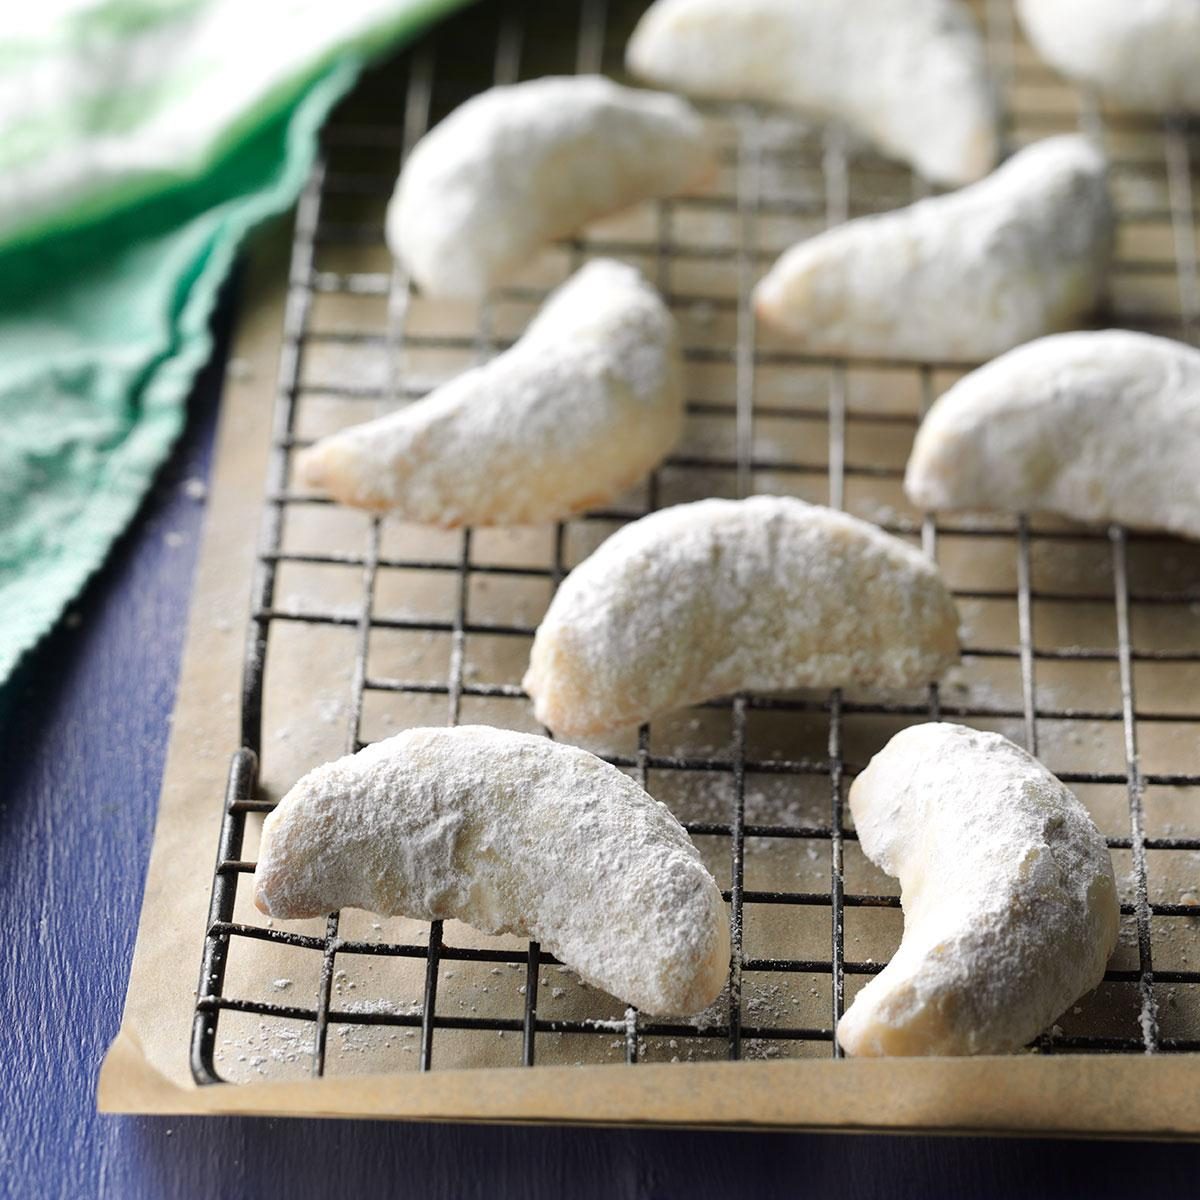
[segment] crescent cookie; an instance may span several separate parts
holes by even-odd
[[[956,186],[979,179],[994,167],[997,154],[997,112],[988,76],[985,48],[969,9],[955,0],[709,0],[658,0],[644,15],[628,45],[627,64],[635,76],[694,95],[771,103],[841,120],[890,155],[909,163],[934,182]]]
[[[1200,6],[1193,0],[1018,0],[1017,9],[1024,31],[1039,54],[1065,76],[1095,88],[1106,100],[1130,109],[1153,112],[1200,112]]]
[[[683,417],[682,370],[674,320],[654,289],[634,269],[610,260],[593,260],[552,295],[518,343],[483,366],[466,372],[409,407],[325,438],[297,456],[298,477],[346,504],[399,514],[406,519],[438,526],[519,524],[556,520],[613,498],[654,468],[679,438]]]
[[[870,860],[899,879],[905,922],[902,944],[883,971],[864,986],[838,1024],[838,1043],[852,1055],[957,1055],[1013,1052],[1023,1047],[1077,999],[1100,983],[1118,935],[1119,904],[1111,859],[1105,841],[1076,797],[1033,757],[1001,735],[932,722],[899,732],[854,781],[848,797],[860,845]]]
[[[760,495],[743,501],[711,499],[661,510],[622,528],[565,578],[537,631],[524,684],[539,720],[557,733],[573,736],[593,735],[650,720],[654,715],[741,690],[770,691],[855,685],[894,688],[930,683],[958,661],[958,611],[934,565],[914,548],[857,518],[790,498]]]
[[[970,508],[1015,512],[1050,511],[1087,522],[1118,523],[1200,537],[1200,351],[1176,341],[1135,332],[1114,330],[1056,335],[1024,345],[964,377],[934,403],[918,432],[906,472],[905,489],[914,504],[927,510]]]
[[[700,117],[684,100],[670,95],[627,88],[597,76],[547,78],[489,89],[467,101],[417,143],[404,166],[388,209],[386,227],[388,245],[424,293],[440,297],[477,298],[524,266],[549,241],[575,232],[589,222],[639,202],[701,189],[716,172],[716,161]]]
[[[720,891],[678,820],[627,776],[588,752],[537,736],[478,726],[409,730],[309,772],[286,794],[264,823],[254,886],[256,905],[271,917],[299,920],[350,906],[424,920],[459,919],[488,934],[510,933],[536,940],[586,980],[649,1013],[693,1013],[711,1004],[725,983],[730,951],[728,916]]]
[[[1068,135],[1043,140],[1018,153],[991,176],[956,193],[925,199],[898,211],[858,218],[802,242],[785,252],[755,290],[755,308],[765,323],[795,337],[806,352],[838,356],[891,357],[930,361],[981,362],[1032,338],[1074,326],[1097,306],[1105,291],[1115,226],[1103,154],[1081,135]]]

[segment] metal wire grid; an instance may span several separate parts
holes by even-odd
[[[651,770],[728,773],[733,783],[729,821],[685,822],[690,834],[727,836],[730,841],[730,911],[733,949],[726,1021],[708,1025],[647,1020],[631,1008],[622,1020],[553,1021],[538,1016],[539,968],[556,962],[532,942],[526,952],[448,945],[440,922],[432,923],[426,944],[350,940],[339,935],[339,914],[331,914],[320,938],[234,920],[239,881],[255,867],[241,857],[248,815],[272,809],[255,791],[262,744],[264,682],[270,630],[279,621],[350,627],[357,636],[346,750],[361,749],[364,695],[372,691],[444,696],[448,723],[458,723],[464,696],[520,699],[517,686],[466,681],[463,650],[469,634],[529,638],[533,626],[471,620],[467,590],[472,573],[548,579],[555,588],[565,574],[565,526],[555,528],[552,563],[546,568],[479,564],[472,560],[472,532],[463,530],[456,563],[382,555],[380,520],[372,521],[364,554],[284,550],[284,517],[291,507],[325,502],[289,491],[290,452],[305,442],[295,434],[305,348],[319,338],[386,344],[390,365],[386,391],[348,385],[337,390],[346,399],[414,399],[426,390],[403,378],[402,352],[415,346],[471,349],[482,359],[509,343],[494,336],[487,305],[474,338],[406,331],[410,290],[403,273],[336,273],[316,270],[316,250],[323,241],[378,242],[379,229],[322,221],[322,202],[331,191],[390,190],[391,179],[331,173],[322,161],[314,170],[297,209],[263,523],[243,681],[241,747],[232,758],[193,1028],[192,1065],[198,1083],[222,1082],[214,1057],[221,1013],[240,1012],[303,1022],[313,1027],[312,1073],[324,1074],[329,1027],[338,1024],[404,1026],[419,1029],[420,1070],[432,1068],[434,1029],[471,1029],[521,1034],[521,1063],[534,1065],[538,1034],[562,1032],[621,1036],[627,1062],[637,1062],[641,1039],[652,1036],[720,1039],[737,1059],[746,1039],[823,1041],[835,1057],[848,975],[875,975],[884,964],[846,959],[845,913],[856,907],[899,908],[897,896],[847,893],[843,850],[856,834],[844,826],[844,788],[857,766],[843,760],[843,722],[854,713],[920,719],[1016,718],[1030,750],[1038,752],[1039,720],[1119,721],[1124,731],[1124,771],[1059,772],[1068,784],[1117,784],[1127,788],[1129,834],[1108,838],[1110,848],[1131,851],[1133,896],[1121,909],[1136,922],[1138,967],[1107,972],[1106,981],[1135,984],[1140,991],[1139,1037],[1043,1035],[1039,1051],[1154,1052],[1200,1050],[1200,1040],[1160,1035],[1154,984],[1200,984],[1200,970],[1154,970],[1151,918],[1195,916],[1191,905],[1151,903],[1147,881],[1147,850],[1200,851],[1200,837],[1149,837],[1142,801],[1147,785],[1197,787],[1200,773],[1144,773],[1138,762],[1137,725],[1157,721],[1200,721],[1200,712],[1140,712],[1135,705],[1134,662],[1200,663],[1200,651],[1134,649],[1130,631],[1130,605],[1179,605],[1195,599],[1189,592],[1130,589],[1129,543],[1166,541],[1123,531],[1035,530],[1023,516],[1015,528],[1019,647],[969,646],[973,659],[1019,661],[1021,708],[949,703],[933,685],[924,703],[852,702],[836,691],[824,698],[739,695],[704,707],[730,709],[732,736],[728,760],[654,753],[648,726],[639,730],[635,753],[608,757],[647,784]],[[738,106],[735,194],[658,204],[654,247],[660,287],[671,304],[702,302],[735,309],[736,344],[689,346],[688,361],[733,364],[733,402],[693,401],[688,412],[734,417],[736,457],[675,456],[670,467],[733,471],[738,496],[750,493],[756,472],[827,473],[829,505],[843,507],[847,477],[898,475],[886,467],[846,462],[846,419],[906,424],[905,417],[849,410],[847,372],[852,366],[908,367],[909,363],[845,361],[757,347],[751,290],[769,253],[759,250],[758,224],[773,211],[814,214],[811,203],[765,199],[760,183],[766,154],[759,112]],[[1070,604],[1096,598],[1034,587],[1031,548],[1064,539],[1108,541],[1115,608],[1116,650],[1037,646],[1034,637],[1034,602]],[[1140,209],[1137,218],[1170,220],[1175,262],[1124,259],[1121,270],[1152,275],[1169,269],[1177,278],[1179,314],[1174,332],[1195,338],[1200,309],[1188,126],[1170,119],[1163,125],[1169,209]],[[229,996],[223,988],[233,940],[254,939],[322,954],[320,984],[313,1008]],[[339,955],[423,959],[424,993],[415,1013],[335,1010],[332,984]],[[440,968],[455,961],[524,964],[525,994],[521,1018],[475,1018],[437,1012]],[[754,1026],[746,1023],[741,982],[751,972],[825,974],[831,980],[829,1024],[816,1027]],[[746,903],[828,907],[831,915],[828,959],[752,958],[743,954]],[[751,837],[827,840],[831,849],[828,891],[749,891],[745,886],[745,843]],[[755,824],[745,818],[746,773],[829,778],[829,825]],[[402,125],[333,125],[329,145],[394,145],[402,158],[429,124],[435,65],[434,41],[428,39],[410,53]],[[360,568],[363,599],[358,613],[294,612],[275,606],[278,571],[285,562]],[[370,636],[378,628],[449,634],[450,667],[445,684],[376,677],[367,669]],[[1039,661],[1116,661],[1120,680],[1120,709],[1054,709],[1038,703],[1035,677]],[[453,572],[458,582],[454,609],[441,620],[388,618],[373,611],[380,569]],[[826,758],[751,758],[747,752],[747,714],[761,710],[824,714],[829,722]],[[766,460],[754,453],[755,416],[828,420],[827,467]],[[827,409],[755,405],[755,371],[763,365],[829,368]],[[315,296],[336,292],[387,296],[387,334],[319,333],[309,325]],[[737,278],[736,300],[670,292],[670,262],[687,255],[727,261]],[[737,247],[691,246],[675,237],[674,212],[687,203],[730,210],[740,233]],[[825,221],[835,225],[854,213],[846,145],[836,129],[826,136],[821,161]],[[576,70],[598,71],[606,64],[606,0],[580,0]],[[518,79],[525,29],[520,4],[509,3],[498,14],[494,81]],[[996,71],[1010,85],[1017,75],[1009,0],[987,0],[985,15]],[[1013,539],[1010,526],[962,523],[925,516],[920,531],[923,548],[936,559],[941,536]],[[646,244],[591,240],[570,242],[573,267],[589,252],[646,254]],[[1085,98],[1079,120],[1093,133],[1118,124]],[[935,395],[935,363],[918,366],[923,412]],[[1013,599],[1008,589],[957,589],[958,599]],[[626,521],[644,513],[614,509],[589,513],[584,521]],[[1061,114],[1024,111],[1026,127],[1061,122]],[[659,506],[657,472],[648,484],[646,512]],[[1155,123],[1125,116],[1118,127],[1152,128]],[[542,295],[509,288],[508,296],[539,301]],[[1163,325],[1154,315],[1122,324]]]

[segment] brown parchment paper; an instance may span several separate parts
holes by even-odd
[[[191,1080],[188,1052],[195,986],[230,747],[235,746],[243,630],[268,442],[288,231],[280,226],[260,243],[248,273],[247,296],[229,377],[178,698],[124,1019],[99,1076],[98,1105],[107,1112],[268,1114],[535,1122],[539,1121],[1014,1131],[1171,1136],[1200,1133],[1200,1061],[1196,1057],[1076,1056],[920,1061],[681,1063],[468,1069],[254,1082],[197,1089]]]
[[[1032,1055],[970,1060],[829,1061],[829,1041],[770,1038],[772,1027],[829,1027],[830,973],[748,973],[743,984],[747,1061],[726,1064],[724,1038],[640,1038],[638,1066],[626,1066],[621,1036],[538,1034],[536,1068],[518,1068],[520,1035],[437,1028],[433,1072],[417,1072],[413,1030],[341,1023],[331,1029],[325,1079],[308,1078],[309,1033],[297,1024],[223,1012],[215,1061],[230,1085],[196,1088],[188,1064],[193,1008],[230,754],[237,748],[242,654],[271,431],[291,228],[279,225],[257,242],[229,371],[174,721],[123,1023],[99,1075],[98,1106],[108,1112],[247,1113],[454,1120],[598,1122],[1192,1136],[1200,1133],[1200,1055]],[[337,335],[390,331],[388,297],[360,281],[385,279],[392,263],[382,242],[321,245],[316,268],[359,284],[316,293],[304,352],[296,434],[307,439],[385,410],[379,402],[347,395],[397,381],[424,386],[453,375],[523,328],[539,295],[575,265],[567,249],[550,251],[492,311],[489,346],[479,346],[475,313],[414,299],[404,346]],[[754,396],[754,489],[828,500],[831,388],[844,388],[847,510],[919,537],[920,515],[908,508],[898,482],[923,400],[916,372],[856,365],[836,384],[828,366],[773,366],[770,355],[788,344],[761,330]],[[1114,649],[1112,551],[1106,539],[1075,537],[1069,524],[1037,518],[1030,553],[1033,644],[1052,655],[1035,661],[1040,755],[1054,771],[1125,771],[1117,664],[1109,658],[1052,658],[1055,649]],[[1128,551],[1135,669],[1142,771],[1195,774],[1197,669],[1153,653],[1200,647],[1200,548],[1179,542],[1132,539]],[[270,624],[260,791],[275,798],[309,767],[345,751],[354,628],[283,620]],[[1016,526],[990,537],[941,532],[937,558],[952,587],[974,591],[960,603],[966,644],[1012,651],[967,659],[941,691],[944,705],[996,712],[968,722],[1023,739]],[[677,208],[669,238],[705,251],[664,263],[661,216],[650,206],[589,229],[589,253],[608,242],[671,292],[686,346],[729,347],[737,340],[738,263],[725,252],[745,230],[735,211]],[[1118,203],[1133,213],[1122,226],[1118,256],[1159,267],[1114,275],[1114,321],[1149,313],[1178,329],[1180,295],[1172,269],[1177,248],[1161,142],[1114,127],[1108,147],[1125,162],[1113,181]],[[659,473],[659,504],[733,493],[737,441],[733,359],[688,360],[690,412],[677,463]],[[550,585],[503,571],[552,561],[549,530],[475,531],[470,561],[501,570],[470,575],[471,620],[536,625]],[[315,997],[321,955],[239,937],[231,951],[224,994],[304,1007]],[[346,1012],[420,1011],[423,960],[345,955],[335,980],[334,1006]],[[753,838],[746,840],[745,885],[749,891],[829,892],[830,840]],[[829,907],[747,904],[746,955],[829,961]],[[524,969],[443,961],[437,1012],[519,1018]],[[746,821],[819,827],[830,823],[829,778],[746,772]],[[452,665],[450,635],[373,629],[367,667],[375,677],[445,683]],[[361,568],[281,564],[275,609],[355,615],[361,610]],[[453,616],[458,583],[454,571],[381,570],[375,587],[375,615],[421,620]],[[747,759],[824,758],[830,718],[816,712],[749,714]],[[1059,1019],[1058,1034],[1139,1037],[1137,982],[1106,982]],[[334,506],[288,506],[285,549],[363,553],[368,520]],[[650,771],[647,787],[686,821],[728,821],[731,774]],[[729,712],[700,709],[653,723],[653,752],[719,759],[730,752]],[[447,696],[369,692],[362,714],[363,739],[447,720]],[[764,125],[763,201],[823,195],[820,171],[790,164],[792,127]],[[538,1017],[619,1019],[624,1008],[559,968],[541,972]],[[518,684],[529,641],[470,634],[460,648],[463,680]],[[900,911],[870,906],[846,909],[846,959],[883,962],[900,940]],[[1200,837],[1198,789],[1152,784],[1143,799],[1147,835]],[[1020,141],[1047,134],[1047,112],[1074,126],[1071,89],[1016,80],[1010,97]],[[1200,855],[1176,850],[1149,853],[1147,886],[1152,903],[1198,904]],[[1192,971],[1200,958],[1200,918],[1153,918],[1154,962],[1160,970]],[[385,522],[382,554],[423,563],[458,561],[461,537]],[[901,726],[922,717],[847,711],[841,731],[845,761],[862,765]],[[1154,983],[1163,1037],[1200,1040],[1200,986]],[[824,222],[768,206],[755,227],[761,263]],[[1104,833],[1127,838],[1130,824],[1124,783],[1076,787]],[[458,720],[536,729],[523,700],[463,695]],[[342,937],[419,942],[419,924],[345,912]],[[356,189],[328,197],[333,222],[381,226],[383,196]],[[893,895],[896,885],[845,842],[846,892]],[[345,152],[355,179],[395,174],[395,143],[382,138],[378,157],[357,140]],[[563,565],[572,567],[620,522],[573,521],[566,532]],[[697,846],[723,887],[730,887],[729,837],[696,836]],[[1112,967],[1133,974],[1138,966],[1136,928],[1127,916]],[[549,27],[538,45],[538,71],[574,69],[573,49],[559,62]],[[524,949],[447,922],[446,943]],[[851,188],[892,186],[881,208],[909,198],[876,166]],[[609,39],[619,48],[639,5],[614,4]],[[456,39],[454,101],[470,71],[468,41]],[[1126,902],[1133,886],[1128,849],[1113,856]],[[236,920],[265,924],[240,887]],[[648,499],[640,488],[613,506],[639,511]],[[635,754],[632,734],[595,749]],[[250,819],[244,857],[254,858],[259,820]],[[955,372],[937,370],[930,383],[940,392]],[[419,337],[459,333],[460,347]],[[847,975],[847,1004],[866,976]],[[717,191],[736,194],[739,182],[727,173]],[[821,161],[809,143],[795,161]],[[313,921],[287,927],[321,934]]]
[[[199,964],[196,950],[205,928],[221,813],[219,800],[229,765],[230,748],[238,744],[240,670],[271,420],[271,384],[277,371],[284,293],[280,285],[288,260],[291,222],[284,220],[259,233],[246,274],[245,299],[225,384],[202,548],[200,553],[160,800],[122,1026],[100,1074],[99,1095],[101,1109],[158,1111],[150,1097],[183,1089],[194,1094],[186,1049]]]

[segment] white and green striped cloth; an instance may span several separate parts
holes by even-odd
[[[210,351],[208,324],[215,295],[248,228],[292,203],[310,167],[319,123],[354,80],[364,60],[464,0],[34,0],[8,6],[0,26],[0,684],[96,568],[132,514],[182,426],[188,386]]]

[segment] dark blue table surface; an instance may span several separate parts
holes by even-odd
[[[118,1027],[164,757],[191,580],[205,509],[185,481],[207,477],[221,373],[211,368],[198,383],[186,436],[137,520],[63,625],[25,662],[0,711],[0,1197],[287,1197],[296,1200],[330,1196],[533,1197],[882,1197],[1200,1196],[1200,1147],[1004,1140],[449,1126],[362,1122],[100,1117],[94,1110],[94,1086],[101,1057]]]

